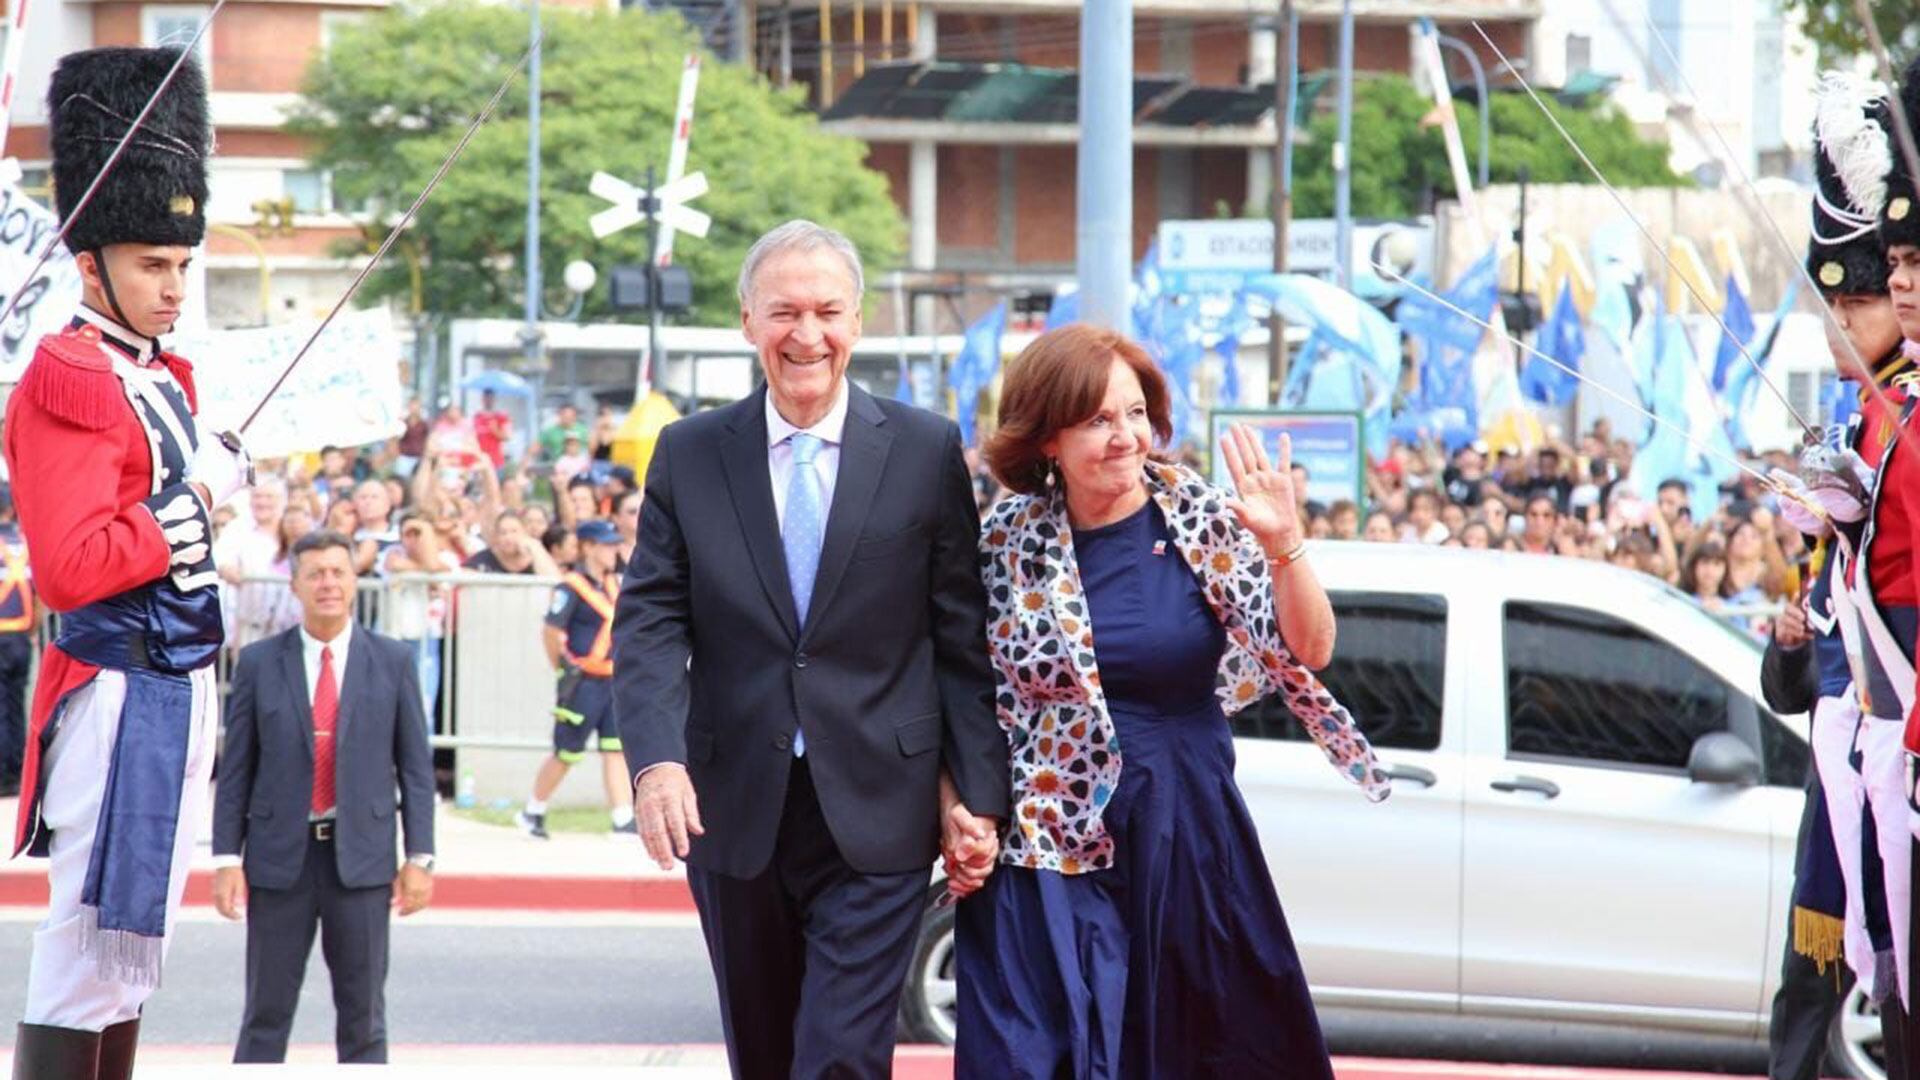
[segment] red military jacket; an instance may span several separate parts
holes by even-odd
[[[95,323],[77,319],[70,329],[43,338],[6,407],[3,440],[15,504],[40,600],[56,612],[69,611],[164,578],[185,549],[197,541],[210,543],[210,519],[194,494],[199,535],[167,536],[154,509],[190,492],[177,448],[164,469],[166,484],[155,485],[155,456],[163,444],[153,419],[145,419],[117,364],[132,364],[184,397],[187,412],[197,410],[191,364],[139,338],[136,345],[103,332]],[[61,699],[93,678],[99,669],[49,646],[42,657],[25,749],[14,854],[28,847],[39,833],[42,739]]]

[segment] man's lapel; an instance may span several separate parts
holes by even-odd
[[[880,481],[893,433],[885,428],[885,415],[870,395],[848,381],[849,401],[832,504],[829,512],[809,612],[814,617],[826,609],[849,563],[855,542],[865,522]],[[812,617],[810,626],[820,621]]]
[[[300,629],[296,627],[283,633],[280,659],[283,675],[290,690],[303,741],[311,762],[314,752],[314,732],[310,698],[307,691],[306,673],[304,667],[303,640]]]
[[[357,626],[350,631],[351,636],[340,694],[335,735],[335,758],[337,771],[349,727],[360,717],[371,700],[372,682],[375,676],[371,654],[373,642],[368,634]]]
[[[769,471],[765,406],[765,386],[760,391],[733,407],[739,411],[730,424],[721,455],[731,495],[751,558],[768,598],[790,637],[799,638],[797,621],[780,536]]]

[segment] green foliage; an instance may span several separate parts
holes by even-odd
[[[1440,126],[1421,126],[1434,104],[1402,76],[1368,78],[1354,86],[1352,204],[1356,217],[1399,218],[1422,212],[1434,197],[1452,197],[1454,187]],[[1492,97],[1491,181],[1514,182],[1524,166],[1534,183],[1591,183],[1593,177],[1533,101],[1524,94],[1496,93]],[[1640,137],[1624,114],[1606,103],[1575,109],[1547,98],[1547,105],[1609,181],[1620,187],[1679,186],[1688,182],[1667,166],[1668,146]],[[1322,110],[1308,122],[1308,141],[1295,152],[1294,214],[1300,217],[1328,217],[1333,213],[1333,174],[1331,154],[1338,123],[1332,110]],[[1470,173],[1477,168],[1480,129],[1477,108],[1463,101],[1455,106]]]
[[[1853,58],[1869,53],[1871,46],[1864,25],[1859,18],[1854,0],[1781,0],[1783,13],[1790,21],[1797,15],[1802,23],[1802,30],[1817,47],[1822,65],[1840,66]],[[1913,0],[1872,0],[1869,5],[1883,42],[1893,49],[1911,48],[1920,37],[1920,3]]]
[[[314,139],[313,164],[333,170],[336,197],[386,208],[391,219],[409,205],[527,45],[527,17],[513,8],[456,0],[446,3],[395,6],[338,31],[328,53],[310,69],[293,127]],[[562,303],[561,270],[574,258],[595,263],[602,283],[586,301],[583,318],[610,319],[604,284],[613,264],[645,262],[645,228],[639,224],[603,240],[593,239],[587,219],[608,205],[586,192],[592,174],[603,170],[639,184],[649,163],[664,173],[683,58],[700,45],[677,14],[548,9],[543,13],[541,270],[553,307]],[[806,217],[845,231],[873,267],[893,266],[901,253],[904,227],[882,175],[864,167],[864,144],[824,133],[798,93],[777,91],[746,67],[707,59],[702,68],[687,170],[705,172],[712,189],[693,204],[714,217],[708,237],[676,239],[675,260],[693,274],[697,321],[726,325],[739,318],[733,285],[744,251],[761,232],[789,218]],[[440,315],[517,316],[523,306],[528,127],[526,82],[519,79],[423,209],[397,254],[368,281],[363,297],[410,296],[409,254],[420,262],[423,308]],[[385,235],[385,218],[365,230],[375,243]]]

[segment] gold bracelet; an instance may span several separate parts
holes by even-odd
[[[1278,557],[1269,557],[1267,561],[1272,571],[1277,571],[1286,567],[1304,556],[1306,549],[1305,541],[1300,541],[1291,550]]]

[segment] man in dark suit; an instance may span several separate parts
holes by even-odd
[[[990,844],[1009,803],[1008,750],[994,714],[977,552],[978,518],[956,426],[937,415],[871,396],[845,377],[860,330],[862,281],[858,253],[841,234],[800,220],[772,230],[749,250],[740,277],[743,328],[766,373],[766,388],[736,403],[666,427],[648,470],[637,545],[616,610],[614,693],[643,842],[663,868],[684,857],[714,966],[732,1067],[737,1077],[886,1077],[890,1072],[897,1007],[937,851],[964,862]]]
[[[354,625],[353,542],[339,532],[319,531],[297,541],[292,550],[292,588],[302,607],[303,625],[243,649],[232,677],[216,799],[214,838],[216,908],[229,919],[247,918],[246,998],[235,1062],[282,1062],[316,929],[332,980],[338,1057],[342,1063],[385,1063],[387,1054],[384,1002],[391,904],[404,916],[425,908],[432,892],[434,795],[432,761],[411,648]],[[407,859],[396,874],[396,816],[404,830]]]

